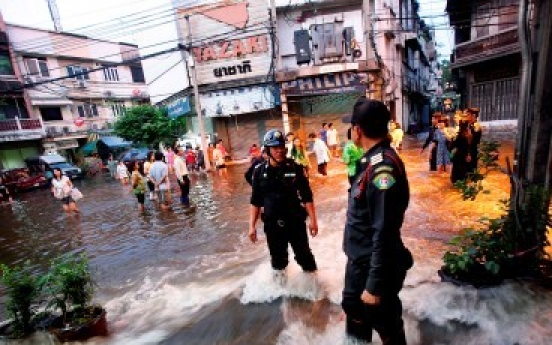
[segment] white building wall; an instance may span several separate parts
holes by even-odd
[[[105,80],[103,69],[89,73],[89,79],[85,79],[82,86],[75,77],[35,86],[27,89],[30,98],[33,105],[32,110],[34,116],[40,117],[40,107],[59,107],[63,118],[61,121],[45,121],[45,126],[56,131],[83,132],[90,129],[101,129],[106,128],[107,124],[115,121],[111,105],[113,101],[123,103],[127,107],[132,106],[132,99],[141,99],[148,96],[146,83],[133,83],[130,66],[116,66],[119,81]],[[8,33],[16,54],[18,63],[23,75],[27,75],[26,83],[43,81],[68,76],[67,66],[77,66],[93,69],[109,64],[120,62],[137,54],[137,48],[133,46],[58,33],[8,24]],[[33,76],[28,76],[29,71],[24,59],[28,57],[40,57],[46,59],[49,73],[49,77]],[[80,126],[75,126],[75,120],[79,119],[77,106],[86,103],[92,103],[96,105],[98,116],[84,117],[84,124]]]

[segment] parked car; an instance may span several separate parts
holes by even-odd
[[[79,179],[83,177],[82,170],[76,166],[68,162],[64,157],[54,154],[49,155],[44,155],[32,158],[25,159],[26,166],[32,171],[44,171],[49,180],[53,175],[53,169],[58,168],[62,171],[63,174],[67,176],[71,179]]]
[[[133,161],[143,162],[146,161],[148,152],[152,150],[145,148],[132,148],[125,151],[118,157],[118,161],[123,161],[129,170],[130,173],[131,171],[130,162]]]
[[[16,193],[20,191],[25,191],[30,190],[35,188],[39,188],[48,186],[49,182],[44,173],[41,172],[33,174],[26,168],[15,168],[17,169],[12,169],[0,171],[0,175],[2,178],[2,183],[9,189],[11,193]]]

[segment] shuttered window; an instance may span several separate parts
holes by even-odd
[[[480,108],[480,113],[479,117],[481,121],[506,120],[517,119],[517,107],[519,96],[519,78],[510,78],[472,85],[469,106]]]

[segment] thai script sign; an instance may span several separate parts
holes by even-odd
[[[197,81],[199,85],[213,84],[228,81],[267,76],[270,70],[272,58],[271,39],[267,25],[269,20],[268,0],[214,0],[210,1],[204,0],[191,1],[174,0],[173,3],[181,19],[177,21],[183,38],[188,37],[187,20],[183,19],[183,16],[189,15],[189,29],[192,39],[192,52],[195,62]]]

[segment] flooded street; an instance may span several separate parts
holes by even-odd
[[[288,282],[284,288],[273,283],[265,238],[261,230],[259,243],[251,244],[247,239],[250,188],[242,177],[247,166],[231,166],[227,178],[210,175],[192,176],[191,208],[174,204],[172,213],[163,213],[146,200],[146,215],[139,215],[135,198],[129,189],[106,177],[76,183],[86,197],[79,202],[81,216],[65,217],[59,203],[45,190],[26,193],[10,208],[0,208],[0,263],[19,264],[28,259],[37,264],[36,272],[44,271],[52,258],[66,252],[86,252],[89,258],[97,285],[94,300],[107,308],[110,337],[89,340],[87,344],[233,344],[325,345],[346,344],[340,306],[345,260],[341,247],[347,195],[347,182],[344,165],[334,161],[330,166],[329,177],[311,177],[319,222],[320,234],[310,242],[319,267],[319,286],[314,286],[292,259],[288,268]],[[528,283],[508,282],[498,287],[478,290],[441,283],[437,273],[449,239],[465,227],[474,225],[480,216],[496,217],[501,213],[498,201],[509,196],[508,177],[494,172],[485,183],[492,192],[488,195],[480,195],[475,202],[463,201],[451,186],[448,175],[428,172],[427,153],[420,155],[420,144],[411,137],[402,152],[411,186],[411,200],[403,228],[403,238],[415,257],[415,266],[409,271],[402,295],[409,344],[549,344],[552,337],[552,293]],[[36,334],[33,338],[12,344],[51,344],[55,341],[46,334]],[[505,153],[511,154],[511,143],[507,143]]]

